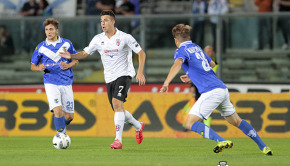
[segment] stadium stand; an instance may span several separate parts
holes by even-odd
[[[228,33],[232,36],[229,41],[228,47],[225,53],[222,53],[221,70],[221,78],[226,82],[264,82],[268,81],[279,82],[284,82],[290,79],[290,66],[288,63],[290,56],[288,51],[276,49],[272,51],[267,50],[257,51],[253,45],[254,41],[252,36],[255,36],[255,19],[248,20],[244,17],[228,21],[230,26]],[[145,68],[147,78],[147,82],[160,82],[164,80],[173,62],[173,56],[175,48],[170,31],[175,24],[182,22],[188,24],[191,20],[187,18],[183,19],[165,18],[159,19],[146,19],[145,43],[146,45],[145,50],[147,54],[147,60]],[[21,22],[16,19],[11,20],[1,20],[2,24],[7,24],[9,29],[12,33],[16,50],[15,55],[5,57],[0,63],[0,84],[38,83],[42,83],[42,72],[35,73],[30,71],[30,60],[32,53],[27,53],[21,50]],[[141,6],[142,14],[163,14],[170,13],[170,14],[191,12],[191,1],[187,0],[180,1],[150,0],[141,0]],[[78,66],[74,68],[74,72],[75,82],[79,83],[90,82],[104,82],[102,64],[98,55],[91,55],[87,60],[82,60]],[[86,19],[74,21],[71,25],[71,20],[66,19],[62,22],[65,24],[62,28],[67,30],[62,32],[62,35],[71,40],[78,51],[85,47],[91,39],[87,37],[86,26]],[[229,0],[231,11],[234,12],[249,11],[245,8],[252,2],[249,0]],[[85,3],[85,1],[78,1],[78,15],[82,15]],[[139,43],[141,44],[140,26],[133,33]],[[205,37],[210,41],[209,33],[210,29],[206,27]],[[249,29],[252,31],[245,31],[241,32],[238,28],[243,29]],[[179,77],[175,77],[174,82],[180,82]],[[277,35],[276,42],[279,42],[279,36]],[[138,61],[134,57],[136,66]],[[85,36],[81,40],[79,36]],[[184,74],[182,70],[179,75]],[[251,29],[246,27],[251,25]],[[240,37],[244,40],[239,41]]]

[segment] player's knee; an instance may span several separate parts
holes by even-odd
[[[114,111],[120,111],[121,107],[121,105],[116,103],[117,104],[113,104]]]
[[[64,113],[66,121],[67,120],[68,121],[72,121],[74,118],[74,114],[72,113]]]
[[[122,107],[121,102],[116,101],[114,102],[113,100],[112,104],[115,112],[116,111],[119,112],[117,111],[122,111]]]
[[[74,115],[72,114],[70,115],[69,115],[67,119],[68,121],[72,121],[74,119]]]
[[[54,115],[54,116],[59,118],[63,116],[63,114],[62,110],[57,107],[53,109]]]

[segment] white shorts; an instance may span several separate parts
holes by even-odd
[[[48,84],[44,84],[47,97],[49,105],[50,110],[52,111],[55,107],[60,106],[62,106],[62,110],[68,113],[74,113],[74,101],[73,94],[72,85],[58,85]]]
[[[208,118],[215,109],[216,109],[220,112],[221,116],[226,117],[231,115],[235,113],[235,109],[230,101],[228,89],[224,89],[218,88],[202,94],[193,106],[190,111],[189,114],[192,114],[197,116],[201,118],[202,119],[208,119]]]

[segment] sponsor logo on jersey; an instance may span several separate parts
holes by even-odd
[[[120,44],[120,39],[116,39],[116,45],[119,46]]]
[[[104,41],[103,42],[102,40],[101,45],[104,45]]]
[[[113,49],[115,50],[104,50],[104,54],[105,53],[118,52],[118,49]]]
[[[106,55],[111,57],[112,59],[116,54],[117,56],[118,49],[113,49],[115,50],[104,50],[104,52]]]
[[[135,47],[138,47],[140,45],[137,43],[136,42]]]

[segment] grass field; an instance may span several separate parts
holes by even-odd
[[[289,149],[290,145],[290,139],[263,139],[266,144],[274,150],[274,156],[266,156],[262,154],[256,145],[251,139],[247,138],[231,139],[234,143],[233,149],[225,149],[222,153],[216,154],[212,151],[215,145],[214,141],[201,138],[190,139],[158,138],[145,138],[140,146],[136,143],[135,138],[123,138],[123,150],[115,150],[109,149],[109,145],[113,142],[113,138],[93,137],[71,137],[72,143],[70,148],[65,150],[56,150],[52,144],[52,137],[0,137],[0,166],[16,165],[20,166],[25,165],[99,165],[150,165],[163,166],[172,165],[196,165],[217,166],[220,161],[226,161],[229,166],[233,166],[238,165],[242,166],[249,165],[257,166],[262,165],[277,166],[283,166],[290,165]]]

